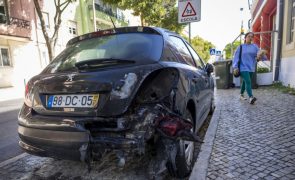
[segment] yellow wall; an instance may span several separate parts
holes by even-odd
[[[283,36],[282,43],[283,41],[282,48],[282,58],[286,58],[290,57],[295,56],[295,34],[294,32],[293,38],[293,42],[289,44],[285,43],[287,42],[287,34],[288,24],[287,19],[288,21],[288,1],[285,1],[284,13],[283,30]]]

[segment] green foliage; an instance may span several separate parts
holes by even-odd
[[[295,95],[295,89],[291,87],[289,86],[291,85],[285,86],[281,84],[283,83],[279,82],[277,82],[273,84],[272,87],[273,88],[278,90],[284,93],[289,93],[287,94]]]
[[[133,15],[138,16],[140,16],[142,23],[143,26],[146,25],[162,27],[168,29],[172,31],[181,32],[185,26],[184,24],[178,24],[177,17],[177,8],[175,7],[176,3],[176,1],[166,0],[103,0],[103,2],[115,5],[122,9],[130,9],[134,11]]]
[[[178,33],[182,33],[181,32],[187,24],[179,24],[178,21],[178,11],[177,7],[173,6],[175,7],[170,7],[168,12],[164,15],[164,18],[160,21],[154,24],[156,26],[158,26]]]
[[[270,72],[269,68],[265,67],[257,67],[257,73],[266,73]]]
[[[211,42],[205,40],[198,36],[195,37],[191,39],[191,44],[192,46],[203,60],[207,63],[210,58],[210,50],[211,48],[215,48],[215,44],[214,46]],[[189,41],[188,38],[189,37],[183,36],[187,41]]]
[[[226,57],[226,59],[232,59],[232,55],[233,56],[235,51],[240,44],[240,40],[239,42],[238,40],[234,42],[233,45],[233,54],[231,54],[232,46],[232,44],[230,43],[227,44],[224,49]]]

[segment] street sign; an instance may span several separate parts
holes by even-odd
[[[216,54],[216,50],[214,49],[210,49],[210,55],[215,55]]]
[[[181,23],[186,23],[200,21],[201,19],[201,0],[178,0],[178,22]]]
[[[216,51],[216,55],[219,56],[221,56],[221,51]]]

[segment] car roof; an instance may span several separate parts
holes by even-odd
[[[134,33],[138,33],[157,34],[161,35],[165,38],[168,34],[172,34],[176,36],[180,36],[174,32],[168,30],[163,28],[157,27],[139,26],[131,26],[127,27],[122,27],[109,29],[93,32],[78,36],[68,41],[67,46],[69,46],[77,42],[92,38],[99,37],[116,34]]]

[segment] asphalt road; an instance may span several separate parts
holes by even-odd
[[[22,153],[24,153],[23,152],[18,145],[17,123],[17,118],[19,110],[20,109],[23,102],[23,99],[15,99],[17,100],[4,101],[0,101],[0,162],[2,162],[6,160],[16,156]]]

